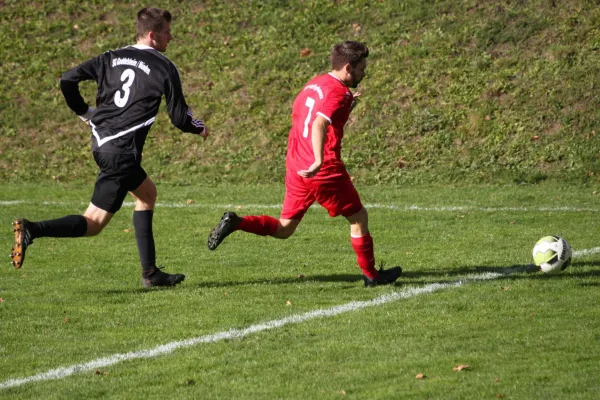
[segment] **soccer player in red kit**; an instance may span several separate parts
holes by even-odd
[[[400,267],[376,270],[373,243],[368,227],[368,215],[341,159],[341,148],[344,126],[361,93],[352,93],[349,88],[356,88],[364,76],[369,50],[364,44],[354,41],[346,41],[333,47],[330,58],[332,70],[309,81],[295,98],[292,113],[292,126],[289,134],[286,161],[286,190],[280,220],[265,215],[240,217],[233,212],[226,212],[217,226],[211,232],[208,239],[208,249],[213,250],[230,234],[236,230],[283,239],[289,238],[295,231],[309,207],[316,201],[329,212],[330,217],[342,215],[349,221],[351,230],[351,244],[357,256],[357,262],[364,275],[365,287],[394,283],[403,271]]]

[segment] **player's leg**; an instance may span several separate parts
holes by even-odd
[[[363,206],[357,191],[348,176],[338,179],[334,179],[324,182],[313,182],[318,202],[326,209],[332,217],[342,215],[350,222],[351,238],[351,245],[357,257],[357,263],[363,273],[366,286],[391,283],[397,279],[401,272],[401,267],[395,267],[389,270],[376,271],[375,266],[375,261],[373,240],[369,232],[367,211]]]
[[[305,213],[314,201],[314,197],[302,181],[302,178],[294,174],[286,174],[286,192],[284,197],[282,213],[280,219],[265,215],[255,216],[239,216],[234,212],[225,212],[219,223],[211,232],[208,239],[208,248],[212,250],[216,249],[223,240],[232,233],[238,230],[262,236],[270,236],[280,239],[287,239],[293,234],[300,223]]]
[[[351,242],[352,247],[357,257],[357,262],[366,278],[371,280],[379,278],[379,274],[375,268],[375,261],[373,240],[368,229],[368,215],[367,210],[362,206],[359,211],[346,217],[350,224]]]
[[[34,239],[42,237],[80,237],[86,235],[87,225],[86,217],[79,215],[69,215],[61,218],[36,222],[30,221],[24,218],[19,218],[13,221],[13,229],[15,236],[14,244],[11,251],[11,264],[17,269],[22,267],[24,260],[27,248],[32,244]]]
[[[141,167],[132,175],[133,185],[137,187],[129,192],[135,199],[136,203],[133,215],[133,222],[137,246],[142,269],[142,282],[145,287],[162,286],[173,286],[181,282],[185,279],[185,275],[181,274],[169,274],[162,271],[156,266],[156,258],[155,243],[153,233],[153,217],[157,196],[157,190],[155,184],[146,174]],[[144,180],[139,184],[136,184],[142,179]]]
[[[362,270],[365,276],[364,280],[365,286],[373,286],[390,284],[396,281],[402,272],[401,267],[396,266],[386,270],[382,268],[378,271],[375,268],[375,262],[373,238],[371,236],[368,229],[368,211],[363,207],[359,211],[346,217],[350,224],[351,230],[351,244],[357,256],[357,263]]]
[[[50,237],[73,238],[85,236],[96,236],[108,223],[114,214],[98,207],[91,202],[83,215],[68,215],[60,218],[35,222],[22,218],[17,219],[13,223],[13,230],[15,234],[15,241],[11,253],[11,263],[16,268],[21,268],[23,263],[28,246],[32,244],[34,239],[44,237]],[[96,188],[94,193],[101,193],[102,189]]]

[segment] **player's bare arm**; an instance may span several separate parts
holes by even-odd
[[[324,147],[325,137],[327,133],[327,129],[330,123],[327,119],[320,115],[318,115],[315,119],[312,125],[311,136],[311,141],[315,160],[311,166],[306,170],[301,170],[296,173],[305,178],[310,178],[315,176],[320,169],[323,162]]]

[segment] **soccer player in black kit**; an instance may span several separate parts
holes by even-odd
[[[158,112],[162,96],[166,99],[167,110],[172,124],[180,130],[208,138],[208,131],[203,122],[194,117],[184,98],[179,74],[175,65],[163,54],[173,37],[170,29],[171,15],[168,11],[156,8],[145,8],[138,12],[136,26],[137,44],[112,51],[108,51],[64,73],[59,84],[68,106],[92,128],[92,154],[100,170],[89,206],[83,215],[70,215],[57,219],[35,222],[20,218],[12,222],[16,240],[11,253],[12,264],[16,269],[21,267],[28,247],[38,237],[72,237],[93,236],[99,234],[121,207],[128,192],[135,198],[133,222],[142,270],[142,282],[144,287],[163,286],[173,286],[184,280],[184,274],[169,274],[156,267],[152,221],[157,192],[155,185],[141,166],[142,153],[145,140]],[[87,105],[79,91],[79,81],[94,80],[98,86],[95,109]]]

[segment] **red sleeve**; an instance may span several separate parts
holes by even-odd
[[[316,110],[316,113],[321,115],[327,119],[328,119],[331,124],[332,118],[335,112],[340,109],[344,107],[346,100],[346,91],[337,89],[338,90],[332,90],[327,93],[325,97]]]

